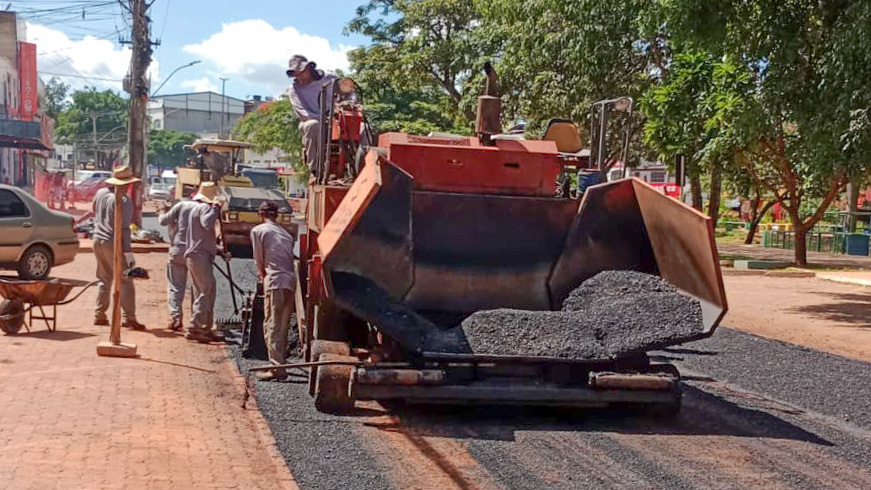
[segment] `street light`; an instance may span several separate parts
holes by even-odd
[[[194,60],[184,65],[180,66],[173,70],[161,84],[151,93],[150,97],[154,97],[159,91],[175,73],[184,68],[192,66],[196,64],[201,63],[201,60]]]

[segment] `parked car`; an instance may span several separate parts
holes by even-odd
[[[163,200],[168,201],[172,199],[171,195],[172,193],[169,185],[162,183],[152,183],[149,187],[147,194],[147,198],[151,200]]]
[[[48,276],[53,266],[65,264],[73,261],[79,249],[79,241],[74,229],[74,218],[68,214],[51,210],[27,193],[14,186],[0,185],[0,268],[17,271],[20,278],[42,280]]]
[[[111,172],[107,171],[78,171],[76,177],[78,178],[69,186],[68,195],[70,202],[91,201],[98,190],[102,187],[105,180],[111,177]]]

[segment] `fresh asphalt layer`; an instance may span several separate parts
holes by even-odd
[[[675,363],[685,375],[684,407],[677,419],[663,420],[632,411],[593,411],[498,407],[392,406],[387,409],[368,403],[349,416],[318,414],[309,396],[305,377],[300,373],[283,382],[253,383],[255,397],[295,478],[303,489],[441,488],[490,488],[530,489],[549,488],[737,488],[760,487],[797,488],[871,488],[871,365],[721,327],[711,338],[670,348],[653,354]],[[253,287],[252,261],[233,259],[233,274],[245,289]],[[219,309],[232,311],[225,282],[219,278]],[[260,362],[241,359],[234,350],[241,371]]]

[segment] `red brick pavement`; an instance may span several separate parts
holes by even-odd
[[[59,327],[56,333],[46,332],[44,326],[35,325],[31,333],[0,337],[0,487],[14,489],[197,489],[201,488],[266,489],[297,488],[257,407],[242,408],[244,382],[222,346],[193,344],[164,329],[169,318],[165,306],[164,254],[153,253],[137,256],[137,263],[151,271],[152,280],[137,282],[138,318],[150,328],[144,332],[122,331],[122,340],[138,344],[139,359],[102,358],[95,355],[98,341],[108,339],[108,328],[91,326],[95,292],[90,290],[75,302],[59,308]],[[56,269],[54,276],[84,279],[94,277],[94,255],[83,253],[71,264]]]

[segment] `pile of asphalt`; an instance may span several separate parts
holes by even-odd
[[[460,326],[469,353],[478,354],[512,356],[549,357],[568,359],[607,359],[629,355],[684,342],[698,337],[703,331],[701,307],[698,301],[681,293],[659,277],[632,271],[605,271],[588,280],[569,294],[561,311],[529,311],[505,309],[479,311],[468,317]]]

